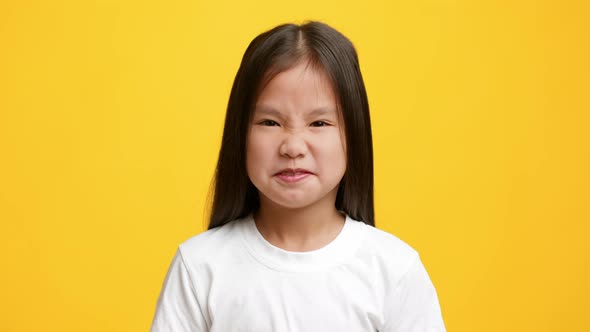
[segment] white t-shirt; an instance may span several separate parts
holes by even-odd
[[[249,331],[255,332],[276,331],[284,332],[293,331],[345,331],[349,332],[362,331],[445,331],[436,291],[416,251],[393,235],[347,217],[343,228],[334,240],[320,249],[306,252],[290,252],[272,245],[259,232],[251,215],[194,236],[180,245],[167,273],[158,301],[151,332],[209,331],[214,332]]]

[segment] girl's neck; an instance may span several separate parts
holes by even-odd
[[[335,239],[341,231],[345,221],[345,216],[335,209],[333,204],[330,206],[315,205],[300,209],[288,209],[276,205],[270,202],[261,202],[260,208],[254,215],[254,219],[258,230],[265,239],[275,246],[290,251],[295,251],[299,252],[316,250],[326,245]]]

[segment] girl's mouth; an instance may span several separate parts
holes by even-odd
[[[288,183],[295,183],[301,181],[306,178],[310,175],[312,175],[312,173],[306,170],[302,169],[285,169],[281,171],[274,175],[282,181]]]

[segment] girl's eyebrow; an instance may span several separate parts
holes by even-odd
[[[321,107],[319,108],[318,108],[309,113],[310,118],[311,117],[322,116],[328,114],[334,114],[336,113],[334,109],[330,107]]]
[[[279,111],[271,107],[263,106],[256,106],[254,114],[255,113],[259,115],[269,115],[278,117],[282,117],[282,113]],[[313,117],[320,116],[328,114],[334,114],[336,113],[334,109],[330,107],[321,107],[311,111],[308,115],[309,117]]]
[[[260,115],[269,115],[279,117],[283,116],[282,115],[279,111],[271,107],[257,105],[255,109],[254,113]]]

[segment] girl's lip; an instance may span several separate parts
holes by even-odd
[[[279,178],[281,180],[288,183],[295,183],[301,181],[311,175],[311,173],[307,172],[296,172],[294,173],[277,173],[275,176]]]
[[[276,175],[283,174],[287,174],[291,175],[301,173],[306,173],[313,174],[312,172],[306,169],[298,168],[294,169],[290,168],[285,168],[274,174]]]
[[[313,174],[313,173],[307,170],[303,169],[283,169],[275,174],[276,178],[277,177],[284,182],[291,183],[295,183],[300,181],[308,177],[308,176]]]

